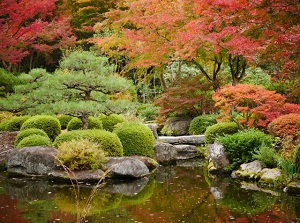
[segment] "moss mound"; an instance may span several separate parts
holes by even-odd
[[[49,137],[47,136],[35,135],[31,135],[29,136],[24,138],[17,144],[16,148],[20,148],[32,146],[51,146],[51,141]]]
[[[14,144],[16,146],[25,138],[31,135],[40,135],[45,137],[49,137],[48,136],[44,131],[40,129],[33,128],[31,129],[27,129],[19,132],[17,136],[16,137]]]

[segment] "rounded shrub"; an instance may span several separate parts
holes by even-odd
[[[248,130],[241,131],[231,135],[226,135],[217,137],[217,142],[223,145],[225,151],[231,164],[230,169],[231,170],[238,168],[241,164],[253,161],[253,153],[259,149],[263,145],[267,147],[271,147],[273,142],[273,136],[268,135],[261,131],[253,129],[246,129]]]
[[[239,128],[237,124],[233,122],[221,122],[208,127],[205,132],[205,143],[207,144],[211,144],[215,142],[216,137],[221,136],[227,134],[232,134],[238,132]]]
[[[57,115],[57,117],[60,123],[61,127],[61,129],[66,129],[69,122],[73,117],[69,115],[62,114],[58,114],[60,115]]]
[[[61,132],[61,126],[59,120],[55,117],[47,115],[36,115],[38,116],[34,116],[26,120],[23,124],[21,128],[21,131],[26,129],[35,128],[41,129],[45,131],[52,142]]]
[[[82,127],[83,123],[82,123],[81,119],[77,118],[79,117],[74,117],[68,122],[67,126],[67,130],[70,131],[82,129]]]
[[[78,140],[73,140],[61,143],[58,147],[58,151],[57,158],[66,166],[71,170],[81,170],[98,169],[100,164],[104,162],[105,160],[105,156],[103,150],[99,148],[99,145],[86,139],[82,139]]]
[[[207,115],[203,115],[195,117],[190,123],[188,132],[189,132],[190,135],[194,135],[201,134],[205,133],[206,129],[210,126],[217,123],[216,119],[217,115],[213,114],[205,114]]]
[[[89,117],[88,118],[88,129],[103,129],[102,121],[98,118],[96,118],[91,116]]]
[[[103,126],[104,129],[108,131],[112,132],[116,124],[125,122],[125,118],[121,115],[117,114],[110,114],[109,116],[101,115],[99,117],[102,122]]]
[[[154,142],[155,140],[151,130],[146,126],[140,123],[130,122],[132,123],[125,123],[125,122],[117,126],[114,131],[120,139],[122,143],[123,147],[124,155],[129,156],[134,155],[138,155],[152,157],[154,152]]]
[[[23,123],[31,117],[29,116],[15,116],[1,123],[0,129],[4,131],[19,131]]]
[[[47,137],[39,135],[29,135],[29,136],[22,139],[16,146],[16,148],[20,148],[32,146],[51,146],[51,141],[47,135]]]
[[[55,140],[53,144],[57,148],[61,143],[66,142],[73,140],[87,139],[95,143],[104,151],[106,156],[123,156],[123,147],[121,142],[117,135],[113,133],[103,130],[94,129],[92,130],[76,130],[60,134]]]
[[[16,137],[15,140],[14,145],[17,146],[20,142],[23,139],[31,135],[40,135],[46,137],[48,137],[49,138],[47,134],[42,130],[40,129],[33,128],[31,129],[27,129],[19,132]]]

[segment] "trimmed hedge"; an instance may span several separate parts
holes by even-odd
[[[81,119],[80,119],[77,117],[73,117],[69,122],[67,125],[67,130],[70,131],[82,129],[82,127],[83,123],[82,123]]]
[[[67,130],[70,131],[74,130],[78,130],[82,129],[83,125],[82,120],[77,117],[73,117],[69,122],[67,126]],[[98,118],[96,118],[91,116],[89,117],[88,118],[88,129],[103,129],[102,121]]]
[[[59,115],[57,115],[57,117],[60,123],[61,127],[61,129],[66,129],[69,122],[73,117],[69,115],[61,114]]]
[[[30,118],[24,122],[20,130],[22,131],[23,130],[32,128],[36,128],[44,130],[47,134],[51,141],[55,141],[54,140],[61,132],[61,126],[59,120],[55,117],[47,115],[38,115]]]
[[[103,129],[102,121],[98,118],[96,118],[91,116],[89,117],[88,118],[88,129]]]
[[[103,130],[94,129],[92,130],[76,130],[60,134],[55,140],[53,144],[57,148],[61,143],[70,141],[72,140],[89,139],[90,141],[98,144],[100,149],[104,151],[106,156],[123,156],[123,147],[121,142],[117,135],[113,133]]]
[[[24,138],[17,144],[16,148],[20,148],[32,146],[51,146],[51,141],[47,135],[47,137],[39,135],[31,135],[29,136]]]
[[[114,131],[120,139],[122,143],[123,147],[124,154],[125,156],[138,155],[152,157],[154,153],[154,143],[155,139],[151,130],[146,126],[144,124],[132,122],[130,123],[126,123],[124,122],[116,127]]]
[[[1,123],[0,124],[0,130],[5,131],[19,131],[23,123],[31,117],[29,116],[15,116]]]
[[[190,135],[196,135],[205,133],[206,129],[210,126],[217,123],[216,119],[217,115],[213,114],[206,114],[204,115],[198,116],[193,119],[190,123],[188,132],[189,132]]]
[[[222,136],[226,134],[232,134],[238,132],[239,128],[237,124],[233,122],[221,122],[208,127],[205,132],[205,143],[208,144],[212,144],[218,136]]]
[[[112,114],[108,116],[107,116],[103,114],[102,113],[99,117],[99,118],[102,122],[103,126],[104,129],[111,132],[114,130],[115,125],[119,124],[117,123],[121,123],[125,122],[125,118],[121,115],[117,114]]]
[[[31,135],[40,135],[46,137],[48,137],[49,138],[47,134],[42,130],[41,129],[31,128],[32,129],[27,129],[19,132],[16,137],[15,140],[14,145],[17,146],[20,142],[23,139]]]

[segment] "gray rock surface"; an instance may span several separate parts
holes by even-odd
[[[152,132],[155,139],[158,139],[157,126],[156,124],[146,124],[147,127],[150,128],[150,129]]]
[[[167,132],[173,133],[171,134],[177,136],[183,135],[187,135],[188,133],[189,124],[192,119],[188,117],[175,117],[167,119],[163,128]]]
[[[262,184],[274,184],[277,179],[282,175],[282,171],[278,168],[268,169],[270,168],[264,168],[260,173],[260,178],[259,183]]]
[[[262,163],[260,161],[256,160],[255,161],[248,163],[240,165],[240,169],[232,173],[232,176],[239,178],[239,177],[244,178],[248,178],[253,179],[251,178],[256,178],[260,172],[263,168]]]
[[[163,164],[174,164],[176,163],[177,151],[175,147],[171,144],[167,143],[156,142],[155,144],[154,151],[154,158],[158,163]]]
[[[221,173],[225,170],[224,169],[225,166],[230,164],[230,163],[224,151],[224,149],[222,145],[215,143],[213,144],[208,144],[207,148],[209,165],[208,166],[208,171],[211,173]]]
[[[67,181],[74,180],[92,182],[97,182],[104,177],[104,173],[102,170],[98,169],[99,170],[90,170],[78,171],[74,171],[74,172],[69,174],[65,171],[61,170],[54,170],[48,173],[48,179],[52,180],[61,181]]]
[[[198,145],[204,144],[204,135],[188,135],[184,136],[162,136],[158,137],[158,141],[160,142],[164,142],[166,143],[178,145],[181,144]]]
[[[174,145],[175,149],[176,149],[177,153],[176,159],[178,160],[187,159],[192,159],[197,157],[198,155],[196,148],[196,146],[194,145]]]

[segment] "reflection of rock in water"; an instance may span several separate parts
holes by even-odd
[[[176,165],[180,167],[198,167],[202,164],[200,163],[203,163],[203,159],[201,158],[195,158],[191,159],[184,159],[178,160],[176,161]]]
[[[159,181],[160,182],[164,182],[168,180],[173,179],[176,175],[176,169],[172,166],[161,166],[158,168],[157,169],[155,173],[155,180]]]
[[[117,193],[122,194],[126,196],[133,196],[137,194],[143,190],[143,189],[147,184],[149,180],[149,178],[147,177],[142,178],[137,180],[126,181],[116,180],[109,180],[105,186],[105,188],[104,189],[108,191],[110,193]]]
[[[23,178],[9,178],[5,180],[6,184],[6,193],[9,195],[14,199],[25,200],[29,201],[36,200],[42,200],[51,199],[53,198],[53,194],[56,190],[54,187],[50,186],[48,181],[42,181],[30,180]]]
[[[223,198],[227,188],[230,184],[228,181],[228,179],[221,177],[216,177],[211,183],[210,191],[216,200],[222,199]]]

